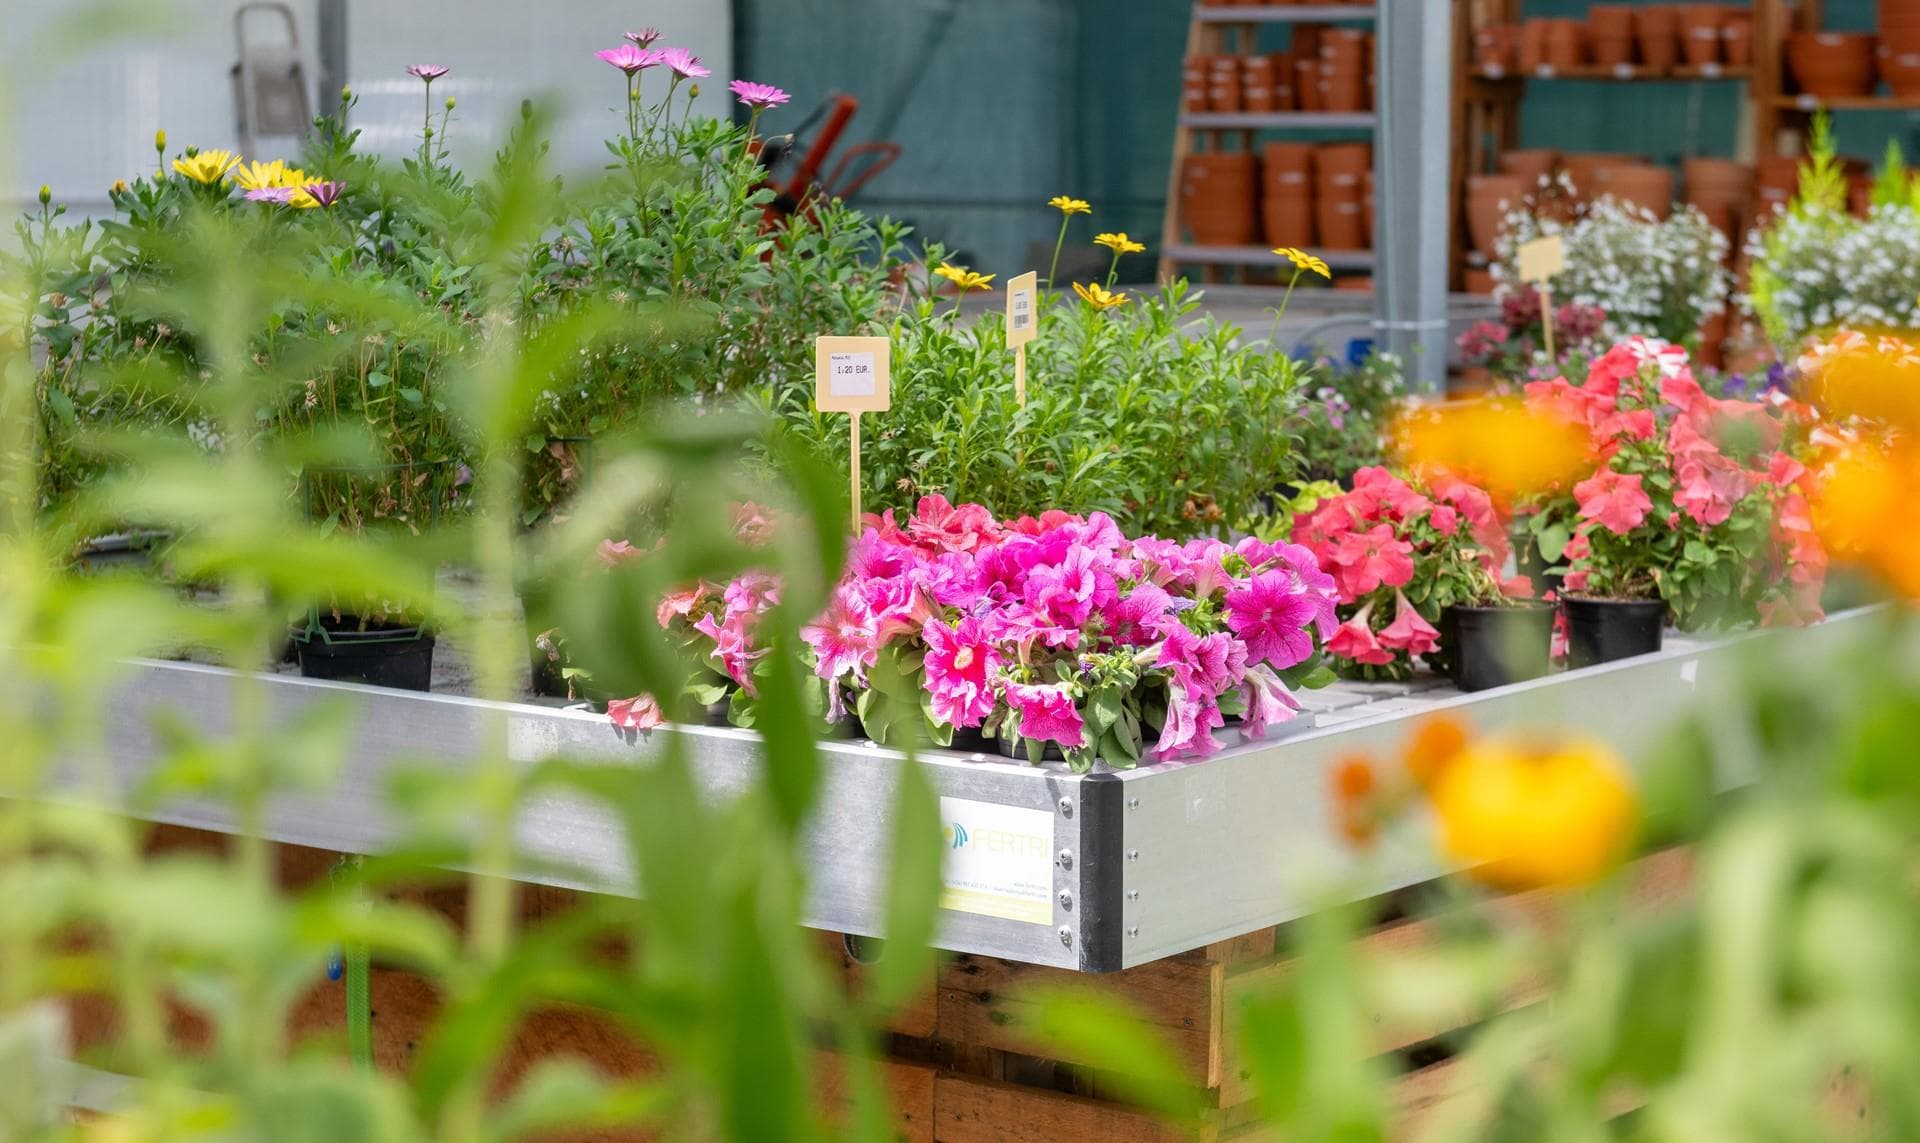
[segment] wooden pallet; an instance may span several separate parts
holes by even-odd
[[[947,1143],[1009,1143],[1016,1140],[1237,1140],[1262,1138],[1252,1078],[1238,1056],[1244,1000],[1270,988],[1293,970],[1276,929],[1266,929],[1118,973],[1098,977],[977,956],[956,956],[940,965],[926,990],[897,1010],[889,1024],[883,1073],[900,1139]],[[1021,996],[1032,985],[1082,986],[1119,998],[1156,1027],[1175,1052],[1206,1111],[1198,1129],[1171,1125],[1120,1100],[1121,1078],[1095,1070],[1089,1060],[1038,1045],[1023,1028],[1031,1007]],[[642,1077],[655,1067],[655,1056],[609,1017],[586,1009],[555,1004],[529,1014],[504,1053],[494,1088],[505,1093],[539,1060],[565,1056],[581,1059],[611,1078]],[[1372,1049],[1403,1070],[1394,1090],[1402,1133],[1455,1093],[1461,1076],[1437,1042],[1501,1009],[1536,1000],[1538,988],[1521,988],[1486,1010],[1441,1013],[1411,1024],[1380,1021]],[[370,986],[375,1063],[398,1072],[410,1066],[441,1001],[434,983],[407,971],[376,965]],[[345,1043],[344,984],[321,980],[293,1006],[289,1042]],[[80,996],[69,1004],[77,1054],[88,1063],[110,1070],[117,1021],[105,997]],[[1636,899],[1649,903],[1678,896],[1691,881],[1688,853],[1673,849],[1642,860],[1634,871]],[[1358,944],[1360,956],[1403,955],[1434,941],[1437,921],[1402,920],[1377,927]],[[284,845],[278,849],[283,883],[296,888],[326,876],[335,854]],[[1557,904],[1546,894],[1520,894],[1482,907],[1551,925]],[[571,906],[575,894],[527,885],[521,899],[522,917],[531,923]],[[157,827],[152,847],[222,849],[228,838],[175,827]],[[206,1024],[181,1004],[174,1011],[173,1036],[187,1052],[205,1047]],[[823,947],[856,993],[864,970],[837,934],[820,934]],[[443,888],[414,896],[460,924],[466,907],[460,888]],[[641,1131],[570,1132],[568,1140],[616,1143],[647,1138]],[[820,1072],[830,1092],[840,1080],[840,1063],[823,1051]]]

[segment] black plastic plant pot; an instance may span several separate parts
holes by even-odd
[[[1568,666],[1578,668],[1656,652],[1661,649],[1666,606],[1663,600],[1621,600],[1593,599],[1568,596],[1561,601],[1567,618]]]
[[[1032,758],[1028,751],[1027,740],[1012,734],[1003,732],[1001,736],[995,739],[996,748],[1001,755],[1011,759],[1032,762]],[[1045,742],[1039,760],[1043,762],[1065,762],[1065,755],[1059,744],[1050,740]]]
[[[348,615],[338,620],[324,618],[293,634],[303,677],[358,683],[423,692],[431,690],[432,658],[436,637],[418,627],[371,627],[363,631],[357,618]]]
[[[1549,670],[1554,608],[1548,605],[1492,606],[1453,606],[1443,612],[1441,628],[1450,643],[1450,672],[1456,686],[1462,691],[1475,692],[1543,676]]]

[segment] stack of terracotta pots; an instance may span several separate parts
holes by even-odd
[[[1675,67],[1680,57],[1679,28],[1679,14],[1675,5],[1655,4],[1634,9],[1633,18],[1635,39],[1641,65],[1652,72],[1664,74]]]
[[[1793,156],[1766,156],[1756,162],[1753,199],[1754,224],[1763,227],[1769,224],[1777,209],[1784,209],[1792,200],[1798,191],[1800,158]]]
[[[1314,225],[1313,164],[1314,144],[1300,142],[1270,142],[1265,145],[1263,157],[1261,212],[1265,240],[1270,246],[1306,248],[1316,244]]]
[[[1880,73],[1896,95],[1904,99],[1920,98],[1920,7],[1909,0],[1877,0],[1879,41],[1878,60]]]
[[[1801,92],[1825,99],[1859,97],[1871,94],[1876,84],[1874,35],[1866,33],[1824,32],[1796,32],[1787,39],[1786,52],[1788,67]]]
[[[1701,211],[1709,221],[1729,239],[1729,253],[1739,248],[1754,181],[1753,171],[1745,165],[1729,159],[1697,158],[1686,160],[1682,166],[1686,201]]]
[[[1180,211],[1195,245],[1251,245],[1260,234],[1255,204],[1259,184],[1257,160],[1250,152],[1218,152],[1186,156],[1182,163],[1179,196]]]
[[[1635,58],[1633,24],[1633,7],[1622,4],[1594,4],[1589,10],[1589,23],[1594,63],[1600,67],[1613,68],[1632,64]]]
[[[1539,189],[1544,181],[1550,180],[1559,163],[1559,151],[1551,149],[1529,149],[1502,152],[1499,157],[1501,174],[1520,178],[1526,193],[1530,194]]]
[[[1467,182],[1466,207],[1469,238],[1474,250],[1490,262],[1495,254],[1495,244],[1508,214],[1522,206],[1524,197],[1531,188],[1521,176],[1511,174],[1470,176]]]
[[[1684,4],[1678,8],[1678,18],[1681,55],[1687,65],[1697,67],[1720,63],[1722,59],[1722,32],[1725,21],[1723,4]]]
[[[1474,33],[1473,64],[1476,70],[1498,74],[1510,72],[1518,67],[1519,26],[1507,24],[1493,24],[1481,28]]]
[[[1242,94],[1242,109],[1249,112],[1271,112],[1277,110],[1275,92],[1275,61],[1273,57],[1265,55],[1246,56],[1241,62]]]
[[[1521,72],[1558,71],[1571,71],[1586,64],[1591,53],[1588,27],[1584,22],[1567,18],[1538,18],[1526,20],[1519,28],[1516,66]]]
[[[1370,104],[1369,63],[1373,54],[1371,50],[1372,38],[1368,32],[1350,28],[1329,28],[1319,35],[1319,63],[1320,109],[1331,112],[1354,112],[1366,110]]]
[[[1313,160],[1315,216],[1319,247],[1336,250],[1360,250],[1370,247],[1370,235],[1365,218],[1365,175],[1372,169],[1371,145],[1364,142],[1324,144],[1316,149]]]
[[[1663,219],[1670,215],[1674,197],[1674,173],[1666,167],[1640,160],[1603,163],[1595,169],[1595,194],[1609,196],[1620,202],[1634,205],[1652,213],[1655,217]]]
[[[1723,12],[1723,22],[1720,29],[1723,62],[1730,67],[1749,67],[1752,61],[1753,16],[1750,9],[1727,5]]]
[[[1322,29],[1318,25],[1301,24],[1294,27],[1291,54],[1294,77],[1293,85],[1297,110],[1310,112],[1323,110],[1323,91],[1321,82],[1324,71],[1320,54]]]

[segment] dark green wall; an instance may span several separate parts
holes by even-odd
[[[901,163],[862,192],[860,205],[912,221],[924,235],[957,246],[976,269],[1005,275],[1031,268],[1030,249],[1051,247],[1058,219],[1044,200],[1062,192],[1091,200],[1098,226],[1157,240],[1191,3],[1186,0],[736,0],[736,74],[789,88],[798,107],[768,117],[769,130],[792,124],[830,90],[846,90],[864,102],[849,139],[891,138],[906,148]],[[1734,83],[1623,84],[1556,82],[1531,84],[1523,109],[1522,136],[1527,145],[1577,150],[1638,152],[1664,160],[1731,153],[1745,87]],[[1876,158],[1894,136],[1915,156],[1920,118],[1906,113],[1841,113],[1836,128],[1844,152]],[[1829,26],[1861,29],[1872,24],[1873,0],[1828,0]],[[1527,15],[1579,15],[1590,0],[1527,0]],[[1075,237],[1083,242],[1093,227],[1077,219]],[[1133,260],[1137,273],[1150,271],[1144,259]]]

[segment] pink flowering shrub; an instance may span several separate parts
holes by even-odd
[[[1365,677],[1405,677],[1415,656],[1432,656],[1441,650],[1439,624],[1444,608],[1457,604],[1493,605],[1532,594],[1525,579],[1502,582],[1498,576],[1508,553],[1504,523],[1487,493],[1467,482],[1439,475],[1420,487],[1377,466],[1356,472],[1353,491],[1326,501],[1296,522],[1295,534],[1338,587],[1341,623],[1325,649],[1345,662],[1349,672]]]
[[[1206,756],[1222,746],[1215,733],[1237,716],[1250,739],[1297,712],[1289,688],[1313,681],[1320,642],[1334,630],[1334,587],[1303,548],[1245,540],[1235,547],[1216,540],[1127,539],[1103,513],[1084,517],[1055,512],[1002,523],[978,505],[954,506],[938,495],[925,497],[903,525],[890,512],[874,517],[852,547],[847,569],[822,616],[802,630],[836,712],[850,701],[871,738],[896,743],[917,732],[946,745],[957,728],[1021,742],[1035,760],[1050,743],[1082,770],[1101,757],[1111,765]]]
[[[1664,598],[1680,626],[1687,629],[1756,621],[1803,623],[1818,619],[1827,558],[1813,530],[1803,480],[1807,470],[1793,454],[1808,424],[1802,408],[1778,393],[1763,402],[1713,398],[1695,381],[1684,348],[1638,336],[1614,347],[1593,362],[1581,384],[1558,378],[1527,385],[1528,405],[1585,426],[1601,467],[1567,491],[1548,497],[1528,523],[1546,560],[1566,563],[1565,590],[1602,599]]]

